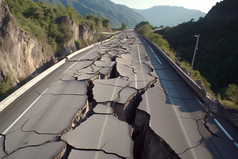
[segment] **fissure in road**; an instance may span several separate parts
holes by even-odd
[[[140,39],[134,34],[123,32],[113,40],[91,51],[77,61],[69,59],[68,63],[75,62],[63,74],[58,81],[52,82],[48,90],[29,112],[29,117],[25,117],[8,133],[4,135],[3,139],[4,155],[0,156],[2,158],[16,158],[24,158],[24,154],[36,155],[45,151],[49,153],[41,154],[46,158],[74,158],[79,155],[82,158],[134,158],[138,159],[147,158],[180,158],[163,139],[150,128],[150,114],[138,109],[141,102],[143,100],[142,95],[146,95],[147,90],[154,86],[158,79],[152,67],[148,56],[139,52],[142,45]],[[16,144],[12,147],[13,139],[21,133],[22,139],[17,140]],[[48,152],[49,147],[54,147],[51,152]],[[56,119],[49,113],[55,113]]]

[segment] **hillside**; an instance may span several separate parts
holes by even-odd
[[[69,5],[73,8],[74,8],[83,16],[86,14],[90,14],[103,17],[109,19],[111,22],[111,27],[114,28],[120,28],[122,23],[124,22],[127,26],[128,29],[134,28],[134,26],[140,22],[145,20],[141,15],[126,6],[117,4],[114,3],[109,0],[82,0],[84,1],[76,0],[33,0],[36,2],[40,1],[49,2],[57,4],[62,4],[65,6]]]
[[[220,1],[222,2],[215,4],[217,5],[213,7],[205,17],[206,18],[210,18],[214,16],[216,16],[220,18],[221,19],[238,19],[238,9],[237,11],[238,1],[236,0],[227,0],[223,1]]]
[[[199,48],[195,60],[194,69],[199,70],[202,75],[211,83],[211,89],[217,94],[219,93],[224,98],[227,96],[229,91],[227,90],[228,86],[233,84],[238,85],[238,72],[237,74],[238,66],[238,29],[238,18],[232,18],[238,11],[231,8],[238,8],[238,3],[234,3],[230,6],[231,0],[224,0],[211,9],[205,18],[200,18],[197,22],[189,21],[172,28],[168,27],[161,31],[156,32],[158,33],[164,36],[164,37],[169,43],[171,47],[177,51],[179,56],[185,59],[186,61],[191,62],[194,50],[196,39],[193,35],[200,34]],[[236,98],[238,106],[238,95]],[[232,100],[235,100],[235,97],[232,97]]]
[[[171,6],[154,6],[154,7],[147,9],[143,10],[139,10],[135,9],[134,10],[140,14],[145,18],[146,18],[148,22],[154,26],[159,26],[163,25],[164,26],[175,26],[186,21],[188,21],[192,19],[197,20],[201,17],[204,17],[205,15],[206,14],[202,12],[197,10],[192,10],[181,7]]]

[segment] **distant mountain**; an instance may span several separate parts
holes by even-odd
[[[32,0],[36,2],[40,1],[44,1],[46,3],[62,4],[65,6],[69,5],[73,8],[74,8],[83,16],[86,14],[91,14],[105,18],[110,19],[111,23],[110,24],[112,28],[120,28],[122,23],[124,22],[127,26],[128,29],[134,28],[135,26],[136,25],[142,21],[146,21],[145,20],[141,15],[124,5],[115,4],[109,0]]]
[[[143,10],[133,9],[140,14],[145,18],[146,18],[148,22],[154,26],[162,26],[160,25],[169,26],[175,26],[181,23],[186,22],[192,19],[197,20],[201,17],[203,17],[207,14],[197,10],[192,10],[181,7],[171,6],[154,6],[154,7],[147,9]]]

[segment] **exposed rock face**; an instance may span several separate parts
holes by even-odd
[[[0,81],[6,76],[10,76],[13,82],[13,85],[17,85],[19,77],[23,77],[24,78],[29,76],[33,76],[40,72],[44,71],[48,67],[48,63],[53,55],[53,54],[46,52],[41,44],[37,40],[36,38],[30,36],[25,32],[21,30],[15,18],[10,12],[5,0],[0,0],[0,36],[1,40],[0,55],[0,66],[1,72]]]
[[[20,28],[15,17],[11,14],[7,4],[6,4],[5,0],[0,0],[0,83],[6,76],[10,76],[12,80],[12,86],[16,86],[19,82],[19,78],[24,78],[28,77],[32,78],[36,75],[42,72],[46,69],[53,64],[54,54],[46,51],[40,42],[38,42],[36,38],[27,34],[27,33],[20,29]],[[59,19],[59,23],[65,23],[69,24],[69,28],[73,31],[73,36],[71,40],[65,45],[64,52],[63,50],[65,56],[77,50],[75,43],[75,41],[80,40],[87,39],[95,41],[93,34],[96,30],[91,28],[87,26],[78,26],[72,19],[68,20],[67,18],[63,17]],[[88,45],[86,42],[83,46]]]

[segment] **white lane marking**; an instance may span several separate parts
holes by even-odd
[[[149,99],[148,101],[148,98],[147,91],[145,92],[145,96],[146,100],[145,98],[146,101],[148,114],[150,114]]]
[[[147,42],[142,38],[142,39],[147,45]]]
[[[180,117],[175,105],[174,104],[172,98],[169,96],[166,97],[170,100],[170,101],[174,111],[176,115],[181,128],[185,138],[188,145],[188,147],[192,147],[192,143],[191,143],[187,133],[187,131],[185,131],[185,128]],[[191,152],[193,157],[192,157],[193,159],[197,158],[195,154],[194,149],[190,149]],[[163,89],[167,92],[166,88]]]
[[[141,63],[141,61],[140,52],[138,44],[137,43],[138,52],[140,64],[141,69],[143,78],[144,85],[145,83],[146,85],[145,80],[143,70]],[[145,92],[145,94],[146,100],[145,98],[146,102],[146,105],[148,113],[149,114],[150,114],[150,110],[148,98],[147,92]],[[136,81],[136,83],[137,83],[137,82]]]
[[[67,70],[62,73],[64,74],[65,73],[74,66],[77,62],[74,63],[74,64],[70,66]]]
[[[217,124],[227,136],[229,139],[233,141],[233,142],[236,146],[237,148],[238,146],[238,142],[237,144],[234,140],[229,134],[218,121],[214,118],[214,120]]]
[[[76,62],[72,65],[65,71],[64,70],[63,75],[65,73],[70,69],[76,64],[78,63],[78,61]],[[80,60],[89,54],[96,49],[98,48],[96,48],[92,50],[83,56],[79,59],[77,60]]]
[[[138,43],[137,45],[138,50],[139,62],[141,64],[142,63],[141,60],[139,48]],[[141,66],[142,65],[140,65],[140,66]]]
[[[137,74],[135,74],[135,87],[137,90]]]
[[[2,134],[6,134],[9,130],[10,129],[17,123],[28,110],[41,98],[48,89],[48,87],[34,102],[17,118]]]
[[[195,98],[199,103],[203,108],[204,106],[200,100],[196,97]]]
[[[118,79],[120,78],[117,78],[115,86],[112,94],[111,101],[113,100],[113,97],[115,93],[117,87]]]
[[[108,115],[106,115],[103,125],[100,136],[99,141],[97,147],[99,149],[100,149],[102,148],[98,146],[100,146],[103,135],[103,133],[105,130],[106,124],[108,119]],[[111,97],[111,101],[112,101],[115,93],[117,83],[118,83],[119,78],[117,78],[113,92]],[[98,158],[98,153],[96,153],[95,158],[96,159]],[[108,112],[109,110],[109,106],[107,110]]]
[[[214,118],[214,120],[217,124],[227,136],[230,140],[232,140],[235,145],[236,145],[237,148],[238,146],[238,142],[237,144],[234,140],[229,134],[217,120],[217,119]],[[195,97],[200,104],[204,107],[204,105]]]
[[[162,64],[162,63],[159,59],[155,54],[151,47],[149,46],[150,49],[160,64]]]

